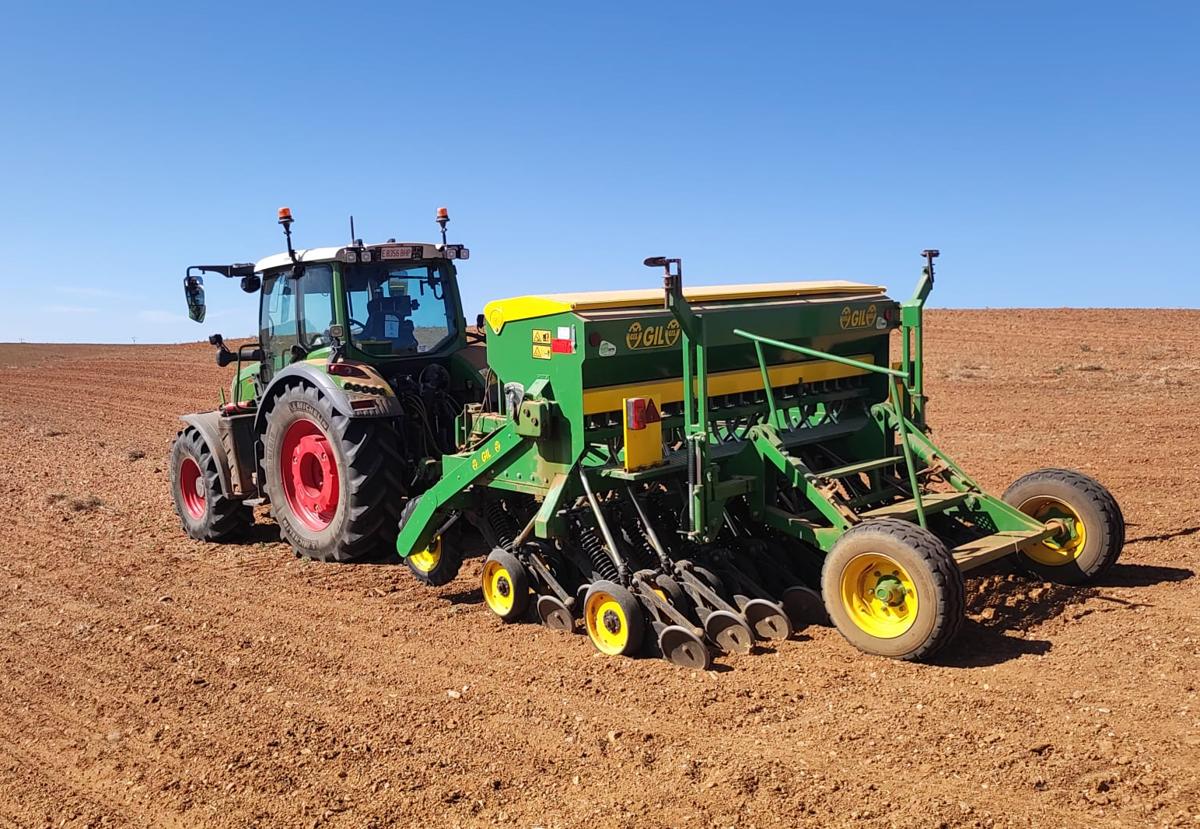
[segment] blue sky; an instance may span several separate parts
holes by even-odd
[[[450,206],[452,239],[468,242],[474,255],[461,269],[469,317],[493,297],[554,290],[655,285],[659,277],[639,264],[646,255],[682,256],[687,280],[700,283],[831,277],[881,281],[907,296],[927,245],[943,250],[935,306],[1195,306],[1200,304],[1200,6],[1194,4],[1014,3],[624,3],[64,4],[7,3],[0,33],[0,244],[0,341],[179,341],[250,333],[254,301],[217,276],[209,281],[209,321],[200,327],[185,319],[180,277],[189,263],[251,261],[283,248],[274,211],[289,204],[301,246],[341,243],[352,211],[365,239],[435,238],[434,208]]]

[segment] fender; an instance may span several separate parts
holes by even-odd
[[[220,479],[224,493],[230,497],[236,497],[232,485],[232,479],[230,463],[224,444],[221,439],[218,425],[221,417],[220,411],[207,412],[182,415],[180,418],[184,423],[197,429],[217,462]]]
[[[375,368],[363,363],[340,363],[353,371],[353,376],[333,376],[326,371],[327,363],[323,358],[296,362],[274,375],[263,394],[254,423],[256,434],[265,434],[266,419],[274,405],[274,399],[288,386],[296,384],[312,385],[327,397],[338,413],[351,418],[374,418],[395,417],[402,413],[400,404],[389,384]]]

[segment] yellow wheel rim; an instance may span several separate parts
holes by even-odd
[[[918,595],[912,578],[898,562],[885,554],[869,553],[854,557],[843,569],[841,577],[841,598],[844,610],[856,626],[873,637],[884,639],[895,638],[910,630],[918,614]]]
[[[618,601],[610,594],[603,591],[597,591],[588,596],[585,608],[585,621],[589,636],[598,649],[602,652],[611,655],[620,655],[629,643],[629,627],[625,612]]]
[[[1025,555],[1037,563],[1048,566],[1061,566],[1069,564],[1077,560],[1086,545],[1087,535],[1086,526],[1076,511],[1063,501],[1047,496],[1041,496],[1029,500],[1021,504],[1019,509],[1042,523],[1057,520],[1063,523],[1068,531],[1063,536],[1047,538],[1038,544],[1023,551]]]
[[[484,567],[482,581],[482,588],[485,601],[491,610],[502,617],[507,615],[513,609],[515,598],[513,580],[508,570],[497,561],[487,561]]]
[[[417,569],[424,573],[428,573],[435,569],[439,562],[441,557],[441,537],[438,535],[428,547],[423,550],[410,554],[408,558],[409,562]]]

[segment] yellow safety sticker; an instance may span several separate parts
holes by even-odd
[[[552,347],[549,345],[544,345],[534,344],[532,347],[532,358],[547,360],[551,359],[552,351]]]
[[[538,329],[532,329],[532,342],[536,344],[541,344],[550,345],[552,341],[552,335],[550,330]]]

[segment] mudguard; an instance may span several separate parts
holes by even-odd
[[[274,400],[284,388],[299,382],[316,387],[328,398],[339,414],[354,418],[371,418],[394,417],[402,413],[400,404],[389,384],[373,367],[362,363],[350,363],[355,376],[333,376],[326,371],[327,364],[324,359],[295,362],[273,376],[263,394],[255,419],[255,432],[260,435],[266,431],[266,419],[274,405]]]
[[[221,482],[224,492],[232,498],[234,491],[233,487],[230,461],[224,444],[220,437],[219,422],[221,415],[219,411],[206,412],[183,415],[179,418],[185,423],[197,429],[200,433],[217,463]]]

